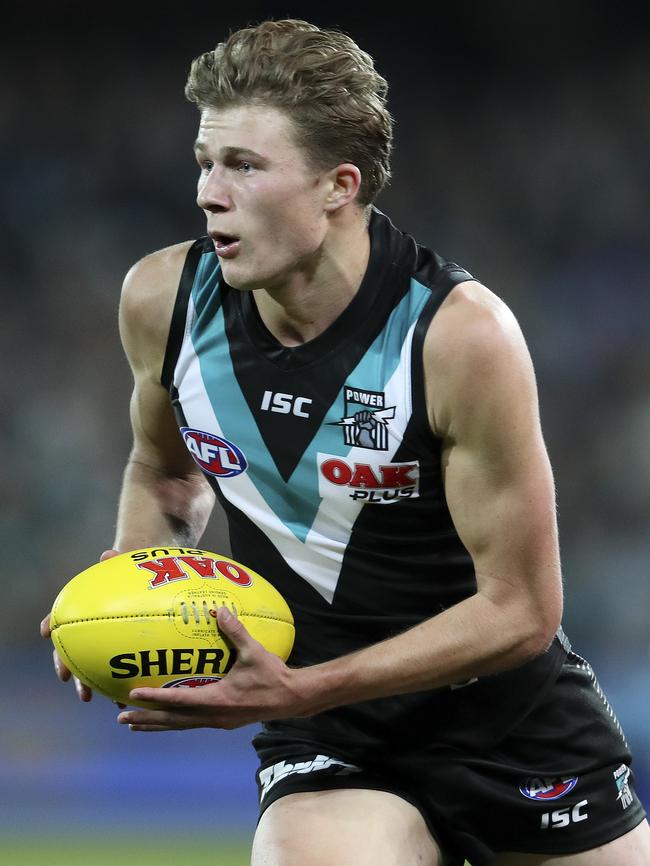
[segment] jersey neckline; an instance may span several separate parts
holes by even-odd
[[[376,303],[377,296],[382,287],[386,265],[386,251],[389,246],[389,220],[374,208],[369,225],[370,253],[367,267],[358,290],[337,318],[320,334],[303,344],[293,347],[286,347],[271,333],[262,320],[252,293],[233,291],[235,305],[247,337],[256,350],[268,361],[285,369],[294,369],[321,359],[335,349],[340,349],[342,341],[352,337],[361,326],[366,324]]]

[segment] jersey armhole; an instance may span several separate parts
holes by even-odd
[[[187,252],[175,300],[165,352],[160,380],[164,388],[169,392],[173,383],[175,369],[183,342],[189,301],[199,261],[204,251],[205,238],[200,238],[194,242]]]
[[[427,399],[424,370],[424,343],[433,318],[444,301],[456,285],[475,278],[468,272],[454,263],[448,263],[442,268],[429,288],[431,295],[425,304],[415,325],[411,348],[411,379],[413,412],[419,429],[427,442],[440,441],[430,427],[427,411]]]

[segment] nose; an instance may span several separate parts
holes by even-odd
[[[199,180],[197,191],[197,204],[202,210],[214,213],[223,212],[229,210],[232,205],[230,194],[222,177],[215,166],[208,175],[202,176]]]

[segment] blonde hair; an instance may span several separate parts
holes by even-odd
[[[392,143],[392,118],[386,107],[387,82],[374,68],[373,59],[345,34],[335,30],[323,30],[305,21],[288,19],[266,22],[234,32],[214,49],[199,56],[193,61],[185,89],[185,96],[200,109],[211,108],[221,109],[249,103],[273,107],[285,113],[293,122],[297,145],[302,148],[310,165],[319,170],[331,168],[345,161],[359,167],[362,179],[358,200],[363,207],[373,202],[390,176],[390,155]]]

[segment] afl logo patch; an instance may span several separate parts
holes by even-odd
[[[564,796],[574,788],[578,781],[578,777],[556,777],[552,778],[530,778],[520,785],[520,792],[529,799],[540,801],[549,801],[558,799]]]
[[[201,676],[193,676],[174,680],[164,684],[162,688],[194,688],[203,686],[211,683],[220,681],[221,677]]]
[[[200,467],[205,472],[219,478],[229,478],[240,474],[246,471],[248,464],[243,452],[236,445],[221,437],[191,428],[183,427],[181,433],[187,447],[195,461]]]

